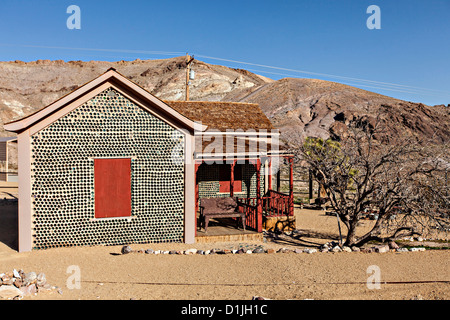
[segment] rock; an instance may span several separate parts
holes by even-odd
[[[304,249],[303,252],[310,254],[318,252],[317,251],[317,249]]]
[[[275,250],[270,248],[269,249],[268,248],[266,252],[270,254],[275,253]]]
[[[123,254],[127,254],[133,252],[133,251],[130,246],[126,245],[122,247],[121,252]]]
[[[337,245],[335,246],[331,249],[331,252],[340,252],[343,250]]]
[[[387,245],[379,245],[374,247],[374,251],[378,253],[382,253],[389,252],[389,246]]]
[[[391,240],[388,244],[388,245],[390,249],[394,249],[394,250],[399,248],[398,244],[396,242],[392,241]]]
[[[264,297],[258,296],[254,296],[253,295],[252,300],[272,300]]]
[[[258,247],[254,249],[253,252],[254,253],[264,253],[265,252],[263,248],[259,247]]]
[[[146,252],[144,253],[149,254],[154,254],[154,250],[150,249],[148,249],[144,251]]]
[[[36,282],[37,280],[37,276],[35,272],[30,272],[25,274],[23,280],[26,286],[27,286]]]
[[[197,249],[189,249],[185,251],[185,253],[186,255],[195,254],[197,253]]]
[[[420,236],[419,235],[416,239],[417,241],[422,242],[424,239]]]
[[[21,278],[20,274],[19,273],[15,268],[13,271],[13,276],[16,278]]]
[[[343,246],[342,249],[342,251],[347,252],[352,252],[352,249],[351,248],[347,246]]]
[[[352,249],[351,250],[354,252],[359,252],[362,250],[358,247],[354,246],[350,248]]]
[[[15,297],[19,296],[23,296],[23,294],[21,290],[16,287],[12,285],[4,285],[0,286],[0,298],[9,299],[15,298]]]
[[[223,250],[224,252],[224,254],[231,254],[232,252],[232,250],[228,249]]]
[[[322,248],[321,247],[320,252],[323,253],[329,252],[329,249],[327,248]]]
[[[2,278],[2,285],[13,285],[15,281],[15,278],[9,277],[8,275],[4,275]]]
[[[406,252],[410,251],[406,248],[400,248],[396,249],[396,252]]]
[[[204,255],[208,255],[212,252],[210,250],[206,250],[204,253]]]
[[[366,253],[371,253],[374,251],[370,248],[363,248],[362,247],[361,252]]]
[[[233,249],[232,252],[232,254],[235,254],[239,251],[237,249]]]
[[[29,284],[31,285],[21,287],[20,290],[22,292],[23,296],[35,295],[37,292],[37,288],[35,284]]]
[[[23,280],[20,278],[16,278],[14,282],[14,285],[18,288],[22,287],[24,284]]]
[[[244,254],[245,252],[245,250],[241,248],[241,250],[240,248],[237,252],[237,254]]]
[[[252,254],[252,250],[248,250],[247,249],[246,254]]]
[[[203,255],[204,254],[204,250],[197,250],[196,254]]]
[[[47,283],[41,287],[38,288],[39,291],[43,290],[47,290],[47,291],[52,289],[52,286],[49,284]]]
[[[414,252],[425,251],[426,249],[422,247],[421,248],[413,247],[415,248],[410,248],[409,251]]]
[[[45,274],[44,273],[40,273],[37,275],[36,282],[37,287],[41,287],[45,285],[47,281],[46,278]]]
[[[294,250],[294,253],[302,253],[303,251],[304,250],[298,248]]]
[[[169,254],[174,255],[172,254],[177,254],[177,251],[173,250],[171,250],[170,249]]]
[[[162,253],[161,252],[160,250],[159,250],[157,250],[153,253],[157,255]]]

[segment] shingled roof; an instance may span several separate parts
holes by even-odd
[[[163,101],[168,105],[192,121],[200,122],[204,125],[208,126],[208,129],[214,129],[222,131],[229,129],[238,130],[236,129],[248,130],[250,129],[259,130],[263,129],[268,130],[274,129],[270,121],[262,111],[258,104],[249,103],[231,102],[194,101]]]

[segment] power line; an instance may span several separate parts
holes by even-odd
[[[274,66],[253,63],[229,59],[208,56],[196,54],[197,57],[214,60],[223,61],[241,64],[248,65],[256,66],[265,68],[298,73],[306,74],[331,78],[341,79],[349,81],[358,82],[364,82],[386,86],[392,88],[400,87],[401,88],[407,88],[420,90],[427,91],[431,91],[437,93],[443,93],[450,96],[450,92],[433,89],[424,88],[404,85],[386,82],[377,81],[357,78],[336,75],[321,73],[307,71]]]
[[[338,82],[341,84],[353,85],[357,85],[361,87],[376,89],[387,90],[400,92],[407,93],[418,94],[422,94],[434,96],[436,94],[414,91],[410,91],[402,90],[394,88],[383,87],[375,86],[371,86],[350,82]],[[289,77],[297,77],[294,75],[281,73],[271,72],[249,68],[246,68],[246,70],[261,73],[271,74],[284,76]]]
[[[422,94],[435,96],[438,93],[445,94],[450,96],[450,92],[432,89],[405,85],[387,82],[377,81],[365,79],[328,74],[288,68],[274,66],[236,60],[197,54],[195,56],[207,59],[234,63],[260,67],[270,69],[311,75],[334,79],[344,80],[349,82],[343,84],[356,85],[368,88],[392,91],[415,94]],[[128,53],[149,55],[149,54],[169,56],[180,56],[185,54],[184,52],[168,51],[158,51],[136,50],[89,48],[69,47],[53,46],[31,45],[22,45],[0,44],[2,46],[14,46],[49,49],[72,50],[106,52]],[[276,74],[285,76],[298,77],[290,75],[260,70],[260,72],[271,74]],[[246,69],[250,71],[253,69]]]

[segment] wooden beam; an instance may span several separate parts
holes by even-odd
[[[231,169],[230,176],[230,197],[233,197],[234,195],[234,181],[235,179],[234,172],[236,161],[235,159],[230,165],[230,171]]]

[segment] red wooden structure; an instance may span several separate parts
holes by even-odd
[[[254,164],[256,171],[256,197],[252,197],[238,198],[239,201],[247,204],[246,208],[246,226],[258,232],[262,232],[263,216],[270,217],[294,216],[293,195],[293,156],[283,156],[287,161],[289,165],[289,194],[279,192],[279,179],[277,179],[277,191],[272,190],[272,162],[269,160],[269,169],[268,190],[262,196],[261,191],[261,159],[248,159],[249,163]],[[221,187],[221,192],[229,192],[231,197],[233,197],[237,187],[242,188],[236,182],[235,168],[237,160],[230,163],[230,173],[227,182],[228,187]],[[195,191],[196,201],[196,211],[198,211],[199,193],[198,181],[196,181],[196,187]],[[203,161],[198,160],[195,164],[195,175]],[[225,176],[224,174],[221,181],[222,185],[225,181]]]

